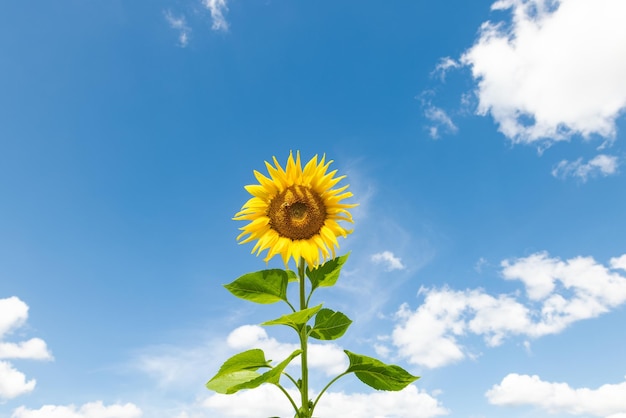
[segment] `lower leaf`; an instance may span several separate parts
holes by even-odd
[[[359,380],[371,387],[378,390],[395,391],[401,390],[420,377],[414,376],[399,366],[386,364],[374,358],[357,354],[344,350],[348,357],[350,362],[347,373],[353,372]]]

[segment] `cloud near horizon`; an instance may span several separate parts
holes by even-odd
[[[490,403],[499,406],[533,406],[544,410],[551,414],[589,415],[606,418],[626,418],[626,382],[615,384],[605,384],[596,389],[584,388],[572,388],[567,383],[546,382],[536,375],[523,375],[512,373],[504,377],[500,383],[493,386],[485,395]]]
[[[489,347],[498,346],[508,337],[517,335],[532,339],[558,333],[577,321],[594,318],[609,311],[626,302],[626,277],[615,270],[624,270],[626,255],[610,259],[608,267],[598,263],[592,257],[577,257],[564,261],[542,252],[526,257],[501,262],[503,279],[520,281],[525,287],[527,298],[505,294],[491,295],[480,289],[454,290],[447,287],[436,289],[420,289],[420,293],[425,295],[424,302],[414,311],[405,302],[396,313],[396,324],[391,335],[391,343],[397,350],[397,355],[410,363],[429,368],[441,367],[461,360],[471,355],[458,339],[469,334],[482,336]]]
[[[23,406],[16,409],[11,416],[11,418],[139,418],[143,416],[142,410],[132,403],[120,404],[113,404],[106,407],[101,401],[97,401],[84,404],[78,408],[74,405],[63,406],[57,405],[45,405],[38,409],[30,409]]]
[[[326,417],[334,416],[356,418],[387,417],[420,418],[430,418],[449,414],[449,412],[438,400],[423,390],[418,389],[415,385],[409,385],[404,390],[397,392],[376,392],[362,393],[326,392],[323,396],[315,411],[316,415]],[[293,409],[285,396],[282,392],[268,383],[250,391],[242,391],[232,395],[213,394],[205,399],[203,406],[216,413],[219,418],[256,418],[260,416],[290,416],[294,413]],[[300,395],[292,390],[287,390],[294,399]]]

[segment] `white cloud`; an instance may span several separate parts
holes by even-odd
[[[184,16],[179,17],[175,17],[170,11],[165,11],[165,17],[171,28],[176,29],[179,33],[179,45],[184,48],[188,45],[191,28],[187,24],[186,20]]]
[[[581,158],[571,162],[566,160],[563,160],[556,165],[552,171],[552,175],[557,178],[578,177],[584,182],[590,177],[594,177],[599,175],[606,176],[612,175],[617,173],[618,165],[618,157],[600,154],[584,164]]]
[[[220,30],[224,31],[228,30],[229,25],[224,16],[224,14],[228,9],[226,0],[203,0],[204,6],[210,11],[213,22],[212,27],[213,30]]]
[[[622,255],[623,256],[611,258],[610,261],[611,268],[616,269],[626,270],[626,254]]]
[[[375,263],[379,264],[380,263],[384,263],[386,266],[386,270],[390,271],[395,270],[402,270],[406,268],[402,263],[400,258],[395,256],[392,252],[388,251],[384,251],[379,253],[373,254],[370,259]]]
[[[451,69],[455,69],[461,67],[460,63],[450,57],[441,58],[435,69],[431,74],[431,76],[438,76],[442,82],[444,82],[446,73]]]
[[[626,302],[626,278],[613,270],[623,267],[624,256],[611,259],[609,269],[590,257],[576,257],[566,261],[550,257],[545,252],[514,260],[506,260],[502,263],[504,279],[521,281],[525,287],[528,300],[520,300],[518,296],[504,295],[492,296],[479,289],[458,291],[447,289],[419,289],[426,296],[423,304],[413,311],[407,304],[402,305],[397,314],[397,323],[391,336],[400,357],[405,358],[411,363],[431,368],[443,366],[463,359],[472,355],[458,340],[468,334],[481,335],[488,346],[498,346],[508,336],[517,335],[535,338],[560,332],[568,326],[577,321],[596,317]]]
[[[345,394],[341,392],[324,394],[314,412],[320,416],[329,417],[333,416],[351,418],[383,418],[387,417],[418,418],[429,418],[448,414],[448,410],[442,406],[438,400],[424,391],[420,391],[415,385],[409,385],[404,390],[397,392],[381,392]]]
[[[25,375],[16,369],[8,362],[4,361],[0,361],[0,399],[11,399],[30,392],[34,389],[36,383],[35,379],[27,381]]]
[[[448,114],[442,109],[436,106],[430,104],[425,108],[424,113],[425,117],[433,123],[428,127],[430,138],[436,139],[440,137],[440,132],[442,128],[446,133],[452,134],[456,133],[458,129]]]
[[[78,408],[73,405],[66,406],[50,405],[45,405],[39,409],[29,409],[23,406],[16,409],[10,418],[138,418],[142,416],[142,411],[135,405],[131,403],[121,404],[115,404],[106,406],[100,401],[85,404]]]
[[[3,340],[16,329],[23,326],[28,318],[28,312],[29,308],[27,304],[16,297],[10,297],[8,298],[0,299],[0,359],[18,359],[51,360],[52,356],[47,347],[46,342],[39,338],[33,338],[26,341],[18,342],[7,342]],[[15,369],[11,363],[4,361],[0,361],[0,398],[13,398],[32,391],[36,384],[36,380],[32,379],[27,381],[25,375],[21,372]]]
[[[564,261],[557,258],[550,258],[547,253],[543,252],[511,261],[506,260],[502,263],[504,279],[519,280],[524,283],[529,299],[542,302],[541,321],[532,333],[537,336],[558,332],[574,321],[595,317],[610,310],[626,301],[626,278],[621,275],[598,263],[591,257],[577,257]]]
[[[614,137],[616,132],[615,121],[626,106],[626,34],[626,27],[623,23],[623,17],[626,13],[626,3],[622,0],[502,0],[494,3],[492,9],[502,10],[512,9],[513,19],[511,24],[486,22],[481,26],[479,40],[461,56],[461,63],[471,67],[472,75],[477,80],[478,114],[491,114],[499,126],[499,130],[515,143],[533,143],[540,141],[547,146],[551,141],[566,140],[575,133],[586,137],[595,134],[608,138]]]
[[[448,410],[443,407],[437,399],[413,385],[409,386],[400,392],[379,392],[346,394],[342,392],[326,392],[322,397],[315,410],[315,415],[328,417],[335,416],[350,418],[382,418],[386,417],[421,418],[429,418],[448,414]],[[212,395],[205,400],[204,406],[226,417],[249,418],[255,418],[259,416],[290,416],[294,413],[293,409],[284,394],[271,385],[263,385],[255,390],[239,392],[233,395]],[[300,395],[294,391],[289,391],[290,395],[297,401]]]
[[[0,299],[0,339],[4,338],[4,335],[9,333],[15,329],[21,327],[26,321],[28,317],[28,305],[15,296],[7,298]]]
[[[45,341],[39,338],[32,338],[30,340],[18,343],[12,343],[0,342],[0,359],[15,358],[25,359],[48,360],[52,359],[51,353],[49,352]]]
[[[231,395],[215,394],[211,395],[203,402],[203,406],[224,417],[255,418],[262,416],[290,416],[294,414],[294,410],[287,398],[275,385],[266,384],[252,390],[241,391]],[[287,390],[291,397],[297,402],[299,396],[297,392],[293,390]]]
[[[0,359],[16,358],[23,359],[51,360],[52,356],[44,340],[37,338],[33,338],[27,341],[17,343],[5,342],[4,338],[14,330],[24,325],[28,317],[29,306],[17,297],[14,296],[9,298],[0,299]]]
[[[576,415],[591,415],[608,418],[618,418],[626,416],[626,382],[615,384],[606,384],[596,389],[584,388],[572,388],[568,384],[542,381],[538,376],[521,375],[513,373],[508,375],[498,384],[494,386],[485,394],[491,404],[503,406],[512,406],[529,405],[538,407],[554,414],[561,413]]]
[[[411,311],[407,304],[402,305],[397,314],[398,322],[392,334],[392,342],[398,349],[398,354],[412,363],[431,368],[439,367],[462,360],[468,355],[463,346],[458,342],[458,338],[469,332],[484,336],[488,345],[494,346],[500,344],[505,336],[510,333],[522,333],[530,324],[529,313],[527,308],[510,297],[503,295],[496,297],[490,296],[479,290],[455,291],[445,288],[443,289],[421,290],[427,295],[424,302],[416,311]]]
[[[232,331],[227,338],[227,344],[232,348],[238,350],[245,350],[253,348],[259,348],[263,350],[267,359],[272,359],[277,362],[286,358],[294,351],[300,348],[299,344],[282,343],[273,338],[270,338],[264,328],[256,325],[244,325]],[[322,370],[328,375],[336,375],[346,370],[348,363],[345,354],[341,348],[335,344],[323,343],[308,343],[308,363],[310,368],[317,368]],[[300,358],[296,357],[290,365],[296,365],[300,364]]]

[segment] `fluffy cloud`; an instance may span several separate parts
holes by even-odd
[[[131,403],[121,404],[115,404],[106,406],[100,401],[85,404],[78,408],[73,405],[65,406],[49,405],[45,405],[39,409],[33,410],[22,406],[16,409],[10,418],[138,418],[142,416],[142,411],[138,407]]]
[[[28,317],[28,305],[16,297],[8,297],[10,298],[0,299],[0,340],[7,334],[17,328],[21,327],[26,321]]]
[[[402,263],[400,258],[395,256],[392,252],[388,251],[385,251],[371,255],[371,260],[375,263],[384,263],[386,267],[386,270],[390,271],[395,270],[402,270],[406,268]]]
[[[227,342],[230,347],[237,350],[245,350],[253,348],[260,348],[265,352],[266,357],[279,361],[287,357],[294,351],[300,348],[299,344],[282,343],[273,338],[270,338],[264,328],[256,325],[244,325],[231,332],[227,338]],[[345,354],[340,347],[334,344],[309,343],[308,348],[308,362],[310,368],[317,368],[322,370],[328,375],[336,375],[346,370],[348,364]],[[295,365],[299,364],[299,356],[290,364]]]
[[[610,259],[610,264],[613,269],[620,269],[626,271],[626,254],[625,254],[620,257],[615,257]]]
[[[16,369],[8,362],[4,361],[0,361],[0,399],[11,399],[30,392],[34,389],[36,382],[34,379],[27,381],[25,375]]]
[[[31,338],[33,339],[18,343],[10,343],[0,342],[0,359],[5,358],[36,359],[39,360],[50,360],[52,357],[45,342],[39,338]]]
[[[618,170],[618,157],[600,154],[584,164],[581,158],[571,162],[566,160],[563,160],[556,165],[552,171],[552,175],[557,178],[578,177],[584,182],[590,177],[594,177],[599,175],[606,176],[616,174]]]
[[[211,395],[203,402],[203,406],[211,410],[220,417],[226,417],[255,418],[261,416],[291,416],[294,412],[293,408],[286,397],[276,386],[267,384],[248,391],[241,391],[231,395],[215,394]],[[298,393],[293,390],[288,390],[288,392],[293,399],[299,399]]]
[[[413,385],[409,386],[400,392],[381,392],[345,394],[341,392],[337,393],[325,393],[315,412],[322,416],[334,416],[356,418],[426,418],[444,415],[448,415],[448,410],[442,406],[437,399]]]
[[[461,63],[470,67],[473,77],[477,80],[478,114],[491,114],[499,126],[499,130],[514,142],[521,143],[547,142],[568,139],[573,133],[586,137],[595,134],[608,138],[614,137],[616,132],[615,121],[626,105],[626,29],[622,18],[626,13],[626,3],[622,0],[498,0],[491,7],[495,10],[512,9],[513,19],[511,24],[486,22],[481,26],[479,40],[461,56]]]
[[[226,0],[203,0],[203,5],[210,11],[213,22],[212,27],[213,30],[220,30],[224,31],[228,30],[229,25],[224,16],[224,14],[228,9]]]
[[[498,384],[493,386],[485,395],[491,404],[503,406],[513,406],[528,405],[538,407],[554,414],[563,413],[577,415],[590,415],[607,418],[626,418],[626,382],[615,384],[606,384],[596,389],[582,388],[575,389],[564,383],[544,382],[537,376],[513,374],[508,375]]]
[[[24,325],[28,317],[28,305],[16,297],[0,299],[0,359],[20,359],[51,360],[52,356],[47,347],[46,342],[39,338],[33,338],[26,341],[18,342],[6,342],[5,339],[14,330]],[[35,379],[27,380],[25,375],[13,367],[11,363],[4,361],[0,361],[0,399],[10,399],[32,391],[37,383]]]
[[[527,296],[525,300],[517,296],[505,295],[492,296],[479,289],[458,291],[446,288],[438,289],[419,289],[426,296],[423,304],[413,311],[407,304],[402,305],[397,314],[397,323],[391,336],[391,343],[398,349],[398,355],[412,363],[431,368],[443,366],[461,360],[470,355],[459,341],[460,337],[470,334],[483,336],[488,346],[497,346],[509,335],[520,335],[535,338],[560,332],[574,322],[598,316],[626,302],[626,278],[615,270],[624,268],[626,256],[611,259],[608,267],[598,263],[592,257],[577,257],[564,261],[542,252],[521,259],[505,260],[502,264],[502,277],[507,280],[518,280],[524,285]]]
[[[326,392],[323,396],[315,411],[316,415],[323,416],[337,416],[349,418],[427,418],[446,415],[448,412],[437,399],[413,385],[410,385],[401,392],[379,392],[346,394],[342,392]],[[294,412],[285,395],[272,385],[264,385],[254,390],[239,392],[233,395],[212,395],[206,399],[203,405],[223,417],[254,418],[260,416],[291,416]],[[291,398],[298,399],[298,393],[289,390]]]
[[[468,332],[485,336],[488,344],[493,346],[500,344],[504,336],[510,333],[521,333],[531,325],[528,308],[507,296],[493,297],[479,290],[456,291],[445,288],[443,289],[422,289],[421,292],[426,294],[424,303],[414,311],[410,310],[407,304],[402,305],[397,314],[398,323],[392,334],[392,343],[398,348],[398,354],[412,363],[431,368],[440,367],[464,359],[466,354],[462,345],[458,342],[458,338]]]

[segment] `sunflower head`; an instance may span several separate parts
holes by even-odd
[[[340,221],[353,222],[351,213],[347,210],[357,205],[353,204],[341,203],[345,199],[352,197],[352,193],[347,191],[348,186],[334,188],[345,176],[335,177],[337,170],[327,172],[332,161],[326,162],[324,155],[318,162],[317,154],[302,168],[299,151],[294,158],[291,152],[284,170],[274,156],[274,165],[265,162],[269,174],[269,178],[255,170],[254,174],[259,184],[244,186],[252,196],[243,206],[233,219],[250,222],[239,229],[243,232],[236,238],[241,244],[257,240],[252,250],[258,254],[267,249],[266,262],[276,255],[280,254],[285,264],[292,258],[298,263],[303,258],[309,266],[316,266],[330,257],[335,257],[335,248],[339,247],[337,236],[345,237],[353,231],[340,226]]]

